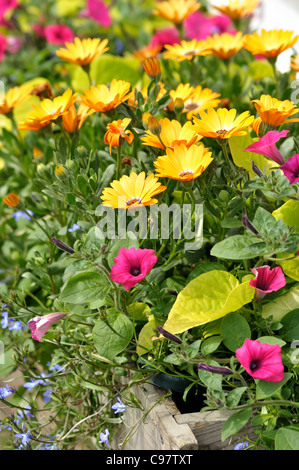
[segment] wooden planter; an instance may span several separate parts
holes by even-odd
[[[114,449],[128,450],[232,450],[239,441],[237,437],[221,442],[221,432],[222,426],[233,412],[228,410],[200,412],[181,414],[173,400],[167,396],[167,391],[150,384],[135,386],[134,393],[141,403],[142,409],[128,408],[125,413],[125,423],[121,427],[114,440]],[[248,428],[240,430],[240,434],[244,436],[248,435]]]

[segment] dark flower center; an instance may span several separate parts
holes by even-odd
[[[139,276],[141,273],[141,271],[139,267],[132,267],[130,270],[130,274],[134,276],[135,277]]]
[[[259,367],[259,362],[258,360],[254,360],[252,361],[251,361],[250,365],[250,369],[252,372],[257,370]]]

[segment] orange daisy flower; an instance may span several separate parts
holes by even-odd
[[[259,115],[259,117],[255,125],[258,129],[261,122],[262,122],[272,127],[278,127],[284,124],[294,122],[299,122],[299,118],[288,119],[299,112],[299,108],[292,102],[288,100],[281,101],[268,95],[262,95],[259,100],[254,100],[250,103],[253,103]]]
[[[13,208],[17,207],[20,203],[20,197],[16,194],[13,192],[12,192],[8,194],[8,195],[3,198],[3,202],[8,206],[12,208]]]
[[[250,116],[249,112],[247,111],[236,117],[237,112],[236,109],[227,110],[226,108],[220,108],[216,110],[210,108],[205,112],[200,112],[200,119],[194,116],[195,128],[200,135],[207,137],[214,138],[218,140],[225,140],[231,138],[229,137],[246,135],[247,132],[243,129],[247,129],[254,121],[254,116]]]
[[[3,102],[0,105],[0,114],[8,114],[11,112],[18,106],[30,98],[31,92],[30,88],[26,85],[23,85],[19,87],[15,87],[11,89],[5,94]]]
[[[244,48],[249,51],[254,55],[260,55],[268,59],[274,59],[286,50],[294,46],[298,40],[299,36],[293,36],[294,31],[274,30],[267,31],[263,28],[260,34],[256,33],[251,34],[244,37]]]
[[[169,59],[178,60],[179,62],[187,60],[190,61],[197,56],[204,56],[208,54],[208,52],[205,52],[206,46],[206,41],[199,41],[194,39],[190,41],[181,40],[183,41],[179,44],[169,45],[165,45],[166,50],[163,54],[165,59]]]
[[[150,130],[146,131],[145,135],[141,139],[145,145],[165,150],[168,148],[172,148],[178,145],[183,144],[188,148],[197,142],[202,138],[194,129],[195,125],[194,127],[189,121],[182,126],[180,122],[176,120],[171,120],[171,121],[167,118],[162,118],[159,122],[161,129],[159,136],[153,134]]]
[[[76,105],[72,105],[67,113],[62,116],[62,124],[64,129],[70,134],[72,134],[81,129],[81,128],[88,116],[92,115],[95,111],[82,104],[81,104],[77,110],[75,106]]]
[[[87,66],[95,59],[104,53],[110,48],[107,47],[108,39],[102,40],[98,38],[91,39],[91,38],[80,39],[76,36],[73,43],[65,42],[65,48],[61,48],[56,51],[56,55],[61,58],[62,58],[68,62],[73,63],[79,65],[83,67]]]
[[[112,147],[119,147],[121,139],[124,139],[129,144],[133,143],[134,135],[130,130],[126,130],[128,126],[131,122],[131,119],[125,118],[122,120],[120,119],[111,123],[107,125],[107,131],[104,137],[104,143],[110,146],[110,154]]]
[[[205,46],[204,52],[207,54],[211,54],[216,57],[225,60],[229,59],[242,49],[243,45],[243,36],[242,32],[239,32],[234,35],[227,33],[219,34],[215,34],[205,40]]]
[[[228,0],[228,4],[222,4],[218,6],[213,5],[213,7],[221,12],[226,15],[233,20],[238,20],[252,14],[257,7],[260,3],[260,0]]]

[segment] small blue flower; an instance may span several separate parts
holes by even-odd
[[[68,229],[68,232],[72,232],[70,233],[77,231],[77,230],[81,230],[84,231],[84,228],[83,228],[77,224],[75,222],[72,227]]]
[[[110,447],[109,440],[108,442],[109,434],[110,434],[108,429],[106,429],[104,433],[100,433],[100,439],[99,443],[101,444],[105,444],[109,447]]]
[[[115,414],[124,412],[126,409],[126,405],[122,402],[120,398],[119,397],[117,398],[118,402],[113,405],[112,408],[113,409]]]
[[[9,332],[10,331],[14,331],[23,330],[27,328],[25,325],[24,325],[19,321],[14,321],[11,326],[8,327]]]
[[[51,388],[49,388],[43,393],[44,401],[46,404],[50,402],[52,398],[53,389]]]
[[[19,439],[21,439],[22,446],[26,446],[30,443],[31,439],[33,436],[28,433],[30,433],[29,429],[26,433],[19,433],[15,434],[15,437]],[[18,448],[22,448],[21,446]]]
[[[10,320],[9,320],[8,316],[8,312],[7,311],[3,311],[5,312],[2,312],[2,316],[1,325],[3,329],[6,329],[8,326]]]
[[[15,219],[17,221],[21,218],[23,218],[27,220],[31,220],[30,216],[28,215],[29,214],[32,216],[33,216],[33,212],[27,209],[28,214],[26,214],[26,213],[20,210],[16,212],[11,216],[11,217]]]
[[[234,447],[234,450],[241,450],[245,448],[246,447],[248,447],[248,443],[247,441],[243,441],[239,443]]]
[[[40,376],[40,379],[30,379],[30,382],[26,382],[23,386],[29,390],[31,390],[37,386],[38,385],[47,385],[47,382],[44,380],[48,378],[43,372]]]
[[[0,387],[0,399],[3,399],[9,396],[14,393],[15,393],[15,390],[13,390],[9,388],[8,384],[6,384],[6,387]]]

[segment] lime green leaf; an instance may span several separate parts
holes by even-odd
[[[134,321],[147,321],[151,312],[151,311],[150,307],[146,304],[141,302],[135,302],[127,306],[127,311]]]
[[[132,338],[134,331],[133,325],[130,319],[125,315],[112,309],[107,311],[105,320],[99,319],[96,323],[92,331],[92,335],[96,349],[100,355],[108,359],[112,360],[121,352],[126,348]]]
[[[249,173],[251,178],[257,177],[252,170],[251,163],[252,160],[262,171],[266,166],[266,172],[269,173],[273,168],[277,168],[279,165],[271,160],[268,159],[261,155],[256,154],[248,151],[244,152],[247,147],[254,143],[254,138],[253,140],[249,133],[244,136],[240,136],[229,138],[229,144],[233,160],[236,166],[245,168]]]
[[[222,429],[221,438],[222,436],[222,441],[224,441],[231,436],[239,431],[244,427],[251,417],[252,413],[252,408],[247,408],[249,409],[245,409],[234,412],[227,420],[223,426]]]
[[[279,262],[279,263],[282,268],[285,275],[298,282],[299,282],[299,257],[294,258],[296,259],[292,259],[285,261],[283,261]],[[293,258],[293,254],[289,254],[290,258]],[[286,258],[288,256],[286,255],[282,255]]]
[[[203,274],[190,282],[179,294],[170,312],[164,328],[171,333],[176,334],[183,332],[191,328],[219,319],[227,314],[238,310],[253,299],[255,291],[247,282],[240,284],[238,280],[232,275],[225,271],[215,270]]]
[[[273,77],[274,75],[273,69],[270,63],[266,60],[255,60],[257,61],[252,61],[249,65],[249,74],[253,79],[257,81],[262,80],[267,77]]]
[[[298,308],[299,302],[299,286],[296,286],[284,295],[270,302],[263,306],[262,314],[263,318],[268,318],[271,316],[273,317],[273,321],[280,321],[286,314],[295,309]]]
[[[153,315],[151,315],[152,318],[144,325],[139,334],[138,341],[138,345],[136,349],[137,354],[140,356],[146,353],[152,348],[153,344],[152,340],[151,339],[152,337],[157,335],[157,333],[156,329],[159,324]]]
[[[299,201],[295,200],[289,200],[284,204],[280,207],[280,208],[273,212],[273,216],[278,220],[278,219],[282,219],[285,223],[286,225],[290,227],[294,227],[296,229],[296,233],[299,233]]]
[[[138,70],[139,62],[138,60],[132,57],[117,57],[107,53],[100,57],[99,57],[92,62],[90,70],[90,74],[93,81],[96,85],[101,84],[109,84],[114,79],[128,81],[134,86],[141,78]],[[79,66],[74,65],[69,66],[72,83],[72,88],[76,91],[81,92],[88,89],[90,86],[88,77],[84,70]]]

